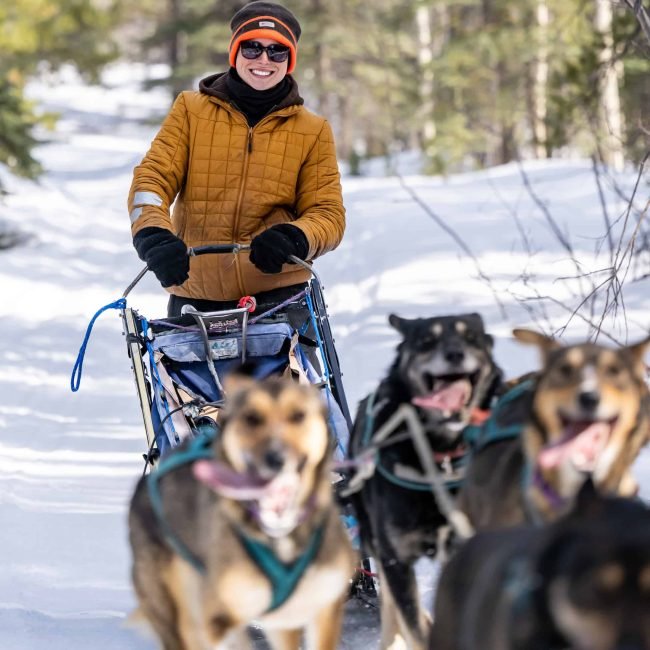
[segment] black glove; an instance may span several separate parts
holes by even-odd
[[[174,285],[181,285],[189,276],[189,257],[187,253],[187,247],[183,241],[167,229],[156,227],[145,227],[134,236],[133,243],[139,256],[154,273],[164,288]]]
[[[273,226],[256,236],[251,242],[250,261],[261,271],[265,273],[280,273],[283,264],[289,262],[289,256],[293,255],[304,260],[309,252],[309,245],[306,237],[301,229],[290,224],[281,224]]]

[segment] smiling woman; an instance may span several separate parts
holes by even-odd
[[[230,70],[202,79],[198,92],[181,92],[141,164],[136,168],[128,203],[136,251],[170,293],[168,316],[179,316],[184,305],[190,304],[202,312],[234,307],[242,296],[255,295],[260,303],[276,304],[303,289],[310,273],[290,262],[291,255],[309,261],[337,247],[344,233],[345,219],[339,173],[331,128],[325,119],[308,112],[291,73],[296,65],[301,26],[290,10],[274,2],[258,1],[244,5],[232,18],[229,51]],[[250,255],[196,257],[189,265],[188,245],[250,243]]]

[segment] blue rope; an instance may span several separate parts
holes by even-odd
[[[76,361],[72,372],[70,385],[72,392],[78,392],[80,385],[84,359],[87,346],[94,323],[101,314],[109,309],[117,309],[124,310],[126,307],[126,298],[121,298],[106,305],[97,311],[91,320],[89,324]]]

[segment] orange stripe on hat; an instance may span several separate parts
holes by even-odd
[[[297,42],[295,36],[289,27],[284,23],[273,16],[258,16],[245,22],[233,33],[229,46],[229,62],[231,66],[235,66],[240,43],[247,40],[252,40],[256,38],[268,38],[288,47],[290,51],[289,63],[286,72],[291,73],[295,68],[297,56]],[[279,24],[285,29],[282,31],[266,26],[246,30],[245,27],[259,21],[268,21]],[[282,33],[286,30],[286,34]]]

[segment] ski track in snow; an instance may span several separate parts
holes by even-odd
[[[157,129],[141,121],[169,103],[163,92],[140,92],[138,83],[149,71],[136,66],[116,66],[107,73],[105,87],[85,87],[68,71],[56,85],[32,84],[29,92],[47,108],[62,113],[57,130],[37,152],[48,172],[38,184],[14,178],[0,167],[0,180],[11,193],[0,204],[0,220],[33,236],[26,246],[2,253],[0,323],[4,345],[0,353],[0,575],[0,647],[4,650],[67,650],[74,648],[150,650],[154,643],[125,624],[135,601],[130,586],[125,514],[129,497],[141,470],[145,439],[117,311],[106,313],[98,320],[88,346],[80,393],[70,393],[69,376],[88,322],[98,308],[118,298],[142,266],[132,248],[126,202],[133,167],[139,162]],[[319,261],[351,409],[386,371],[398,339],[385,320],[390,311],[408,317],[479,310],[496,338],[496,357],[510,377],[537,366],[536,353],[511,341],[509,329],[529,323],[528,315],[504,289],[521,290],[519,276],[524,268],[534,271],[540,291],[566,297],[553,280],[575,272],[553,238],[543,216],[524,187],[517,164],[443,179],[406,174],[405,182],[466,241],[483,270],[497,281],[506,317],[472,262],[461,255],[455,244],[413,200],[396,178],[383,178],[380,163],[375,176],[343,179],[349,226],[342,246]],[[602,213],[589,161],[554,161],[525,164],[532,184],[565,231],[571,233],[580,258],[593,261],[595,243],[590,233],[602,233]],[[377,612],[354,601],[349,603],[341,649],[378,646]],[[151,317],[165,314],[166,297],[153,277],[146,277],[129,298],[131,304]],[[626,305],[633,336],[648,328],[649,284],[643,281],[628,291]],[[435,572],[424,562],[418,569],[423,579],[423,600],[430,606]],[[636,467],[645,495],[650,491],[650,457],[646,451]],[[612,218],[624,213],[625,203],[610,190],[606,192]],[[526,252],[512,213],[517,212],[533,250]],[[631,171],[616,180],[628,192],[636,177]],[[620,325],[610,331],[624,337]],[[639,192],[648,197],[646,182]]]

